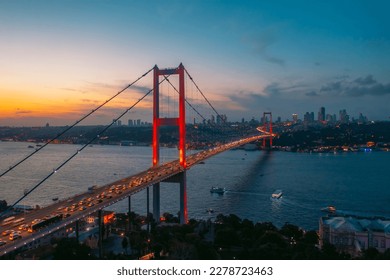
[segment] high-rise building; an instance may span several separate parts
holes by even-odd
[[[314,121],[314,112],[308,113],[310,112],[306,112],[304,116],[304,121],[306,124],[311,123],[315,122]]]
[[[292,113],[292,118],[294,123],[297,123],[298,121],[298,114],[294,113],[293,115]]]
[[[325,121],[325,116],[326,118],[325,112],[325,108],[323,107],[321,107],[318,113],[318,121],[322,122]]]
[[[128,126],[133,126],[134,124],[133,125],[133,121],[134,120],[130,119],[128,121]]]
[[[227,121],[227,116],[224,114],[220,114],[222,115],[217,115],[216,121],[218,125],[219,124],[220,126],[220,124],[228,122]]]
[[[359,115],[358,122],[361,123],[366,123],[368,120],[366,116],[364,116],[361,112]]]
[[[349,116],[346,111],[347,110],[343,109],[339,111],[339,118],[341,123],[349,123]]]
[[[222,120],[221,115],[217,115],[216,122],[219,126],[222,122]]]
[[[328,123],[332,123],[336,122],[336,120],[335,115],[327,114],[326,116],[326,120]]]

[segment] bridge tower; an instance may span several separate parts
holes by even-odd
[[[271,134],[273,133],[272,124],[272,112],[264,112],[263,115],[263,125],[264,131],[266,131],[270,133]],[[273,148],[272,147],[272,136],[271,136],[267,139],[269,139],[269,149]],[[267,148],[266,143],[266,138],[263,138],[263,144],[262,142],[263,149]],[[268,121],[267,122],[267,117],[269,114],[269,118],[270,117]]]
[[[158,166],[160,159],[160,150],[159,135],[161,126],[178,126],[179,130],[179,159],[180,165],[184,170],[176,176],[165,181],[168,182],[175,182],[180,184],[180,223],[185,224],[188,218],[187,207],[186,180],[186,146],[185,107],[185,91],[184,84],[185,86],[184,77],[185,71],[184,67],[181,63],[177,68],[159,69],[156,64],[154,68],[154,74],[153,109],[153,140],[152,144],[153,148],[153,155],[152,162],[153,166]],[[179,75],[179,116],[172,118],[160,118],[159,109],[159,82],[160,76],[168,76],[171,75]],[[153,216],[156,222],[159,222],[160,216],[160,183],[153,184]]]

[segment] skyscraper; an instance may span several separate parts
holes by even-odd
[[[298,121],[298,114],[294,113],[293,115],[292,113],[292,118],[294,123],[297,123]]]
[[[308,113],[310,112],[306,112],[304,116],[304,122],[307,123],[313,123],[314,121],[314,112]]]
[[[318,113],[318,121],[321,121],[319,122],[325,121],[325,116],[326,118],[325,112],[325,108],[323,107],[321,107]]]
[[[348,123],[349,121],[349,116],[346,111],[347,110],[343,109],[339,111],[339,118],[341,123]]]

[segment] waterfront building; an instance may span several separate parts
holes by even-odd
[[[319,227],[320,247],[327,243],[334,245],[339,251],[345,252],[350,254],[354,257],[358,257],[362,251],[372,247],[382,253],[389,249],[390,249],[390,219],[378,218],[368,218],[349,216],[327,216],[325,217],[321,217],[319,223]]]

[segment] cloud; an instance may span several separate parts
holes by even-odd
[[[325,85],[321,86],[320,91],[321,92],[337,92],[341,91],[343,87],[342,84],[345,82],[341,81],[336,81],[338,82],[332,82],[328,83]]]
[[[263,91],[266,95],[267,96],[292,95],[290,94],[300,94],[305,91],[307,91],[308,85],[307,85],[300,83],[289,85],[283,85],[279,83],[274,82],[266,86]]]
[[[274,56],[269,53],[270,46],[274,45],[277,41],[275,34],[275,28],[269,28],[258,34],[248,37],[243,38],[243,42],[249,46],[254,52],[256,54],[263,58],[265,61],[282,66],[286,65],[285,64],[285,60],[281,58]]]
[[[140,86],[134,85],[130,88],[133,89],[137,90],[136,91],[141,93],[145,93],[145,94],[151,90],[152,88],[144,86]]]
[[[78,90],[80,89],[68,88],[60,88],[60,90],[68,91],[75,92],[86,93],[86,91]]]
[[[87,82],[88,85],[93,88],[98,88],[111,89],[113,95],[118,92],[124,89],[129,85],[128,82],[124,82],[120,81],[120,82],[114,84],[110,84],[95,82]],[[132,85],[128,90],[134,90],[137,92],[141,93],[145,93],[151,90],[151,88],[149,87],[144,86]]]
[[[376,83],[372,86],[368,86],[370,87],[364,86],[357,86],[351,87],[346,89],[344,93],[348,96],[362,96],[366,95],[375,96],[381,96],[385,95],[390,94],[390,84],[386,84]]]
[[[281,91],[280,84],[278,83],[272,83],[268,85],[264,88],[263,92],[267,94],[268,95],[279,95]]]
[[[86,99],[82,99],[80,100],[84,103],[92,103],[97,104],[95,103],[99,103],[102,102],[98,100]]]
[[[34,112],[30,110],[20,110],[18,107],[15,112],[15,114],[20,115],[24,115],[31,114]]]
[[[304,94],[307,96],[312,97],[319,96],[317,92],[313,90],[314,91],[311,91]]]
[[[352,81],[347,79],[345,79],[338,81],[330,82],[320,87],[320,93],[324,95],[344,96],[349,97],[372,96],[381,96],[390,94],[390,83],[380,83],[375,80],[372,75],[368,75],[365,77],[360,77]]]
[[[360,85],[372,85],[377,83],[377,82],[373,77],[372,75],[369,75],[363,78],[358,78],[354,80],[354,82]]]

